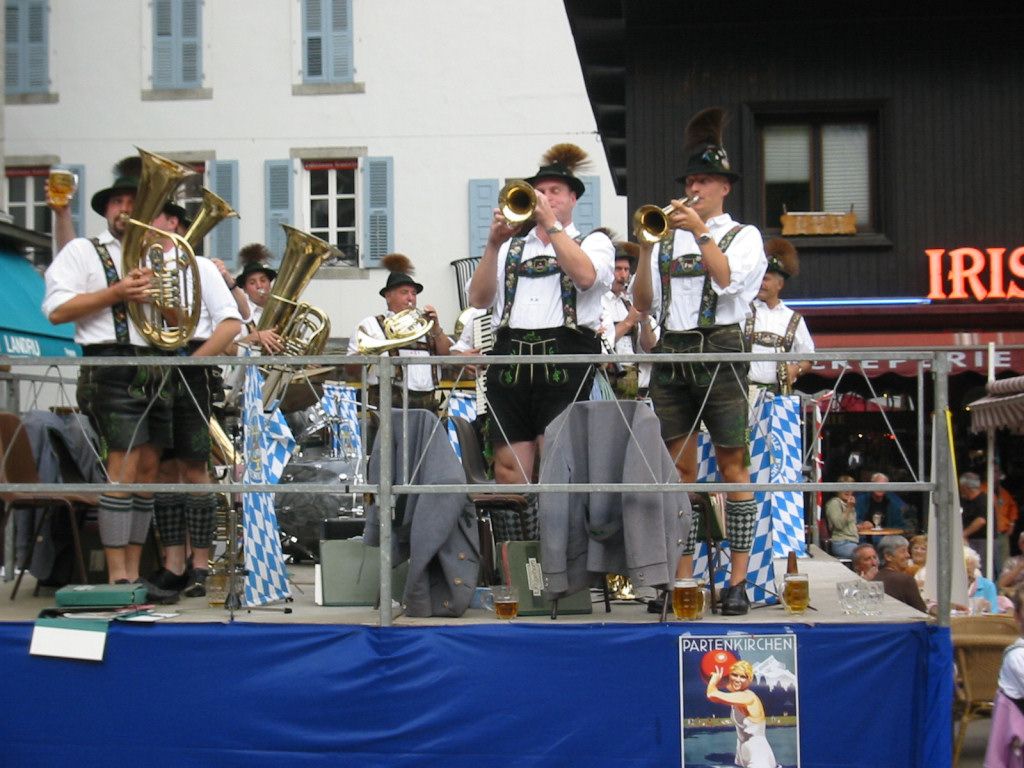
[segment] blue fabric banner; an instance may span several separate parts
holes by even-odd
[[[799,762],[806,768],[859,768],[866,765],[924,768],[951,764],[952,653],[948,629],[917,623],[862,625],[763,625],[698,623],[657,625],[531,624],[394,627],[258,624],[179,624],[148,626],[114,624],[110,629],[104,663],[90,663],[28,656],[31,623],[0,624],[0,663],[8,690],[15,694],[0,723],[4,765],[313,766],[544,766],[627,768],[681,765],[679,638],[685,631],[698,635],[793,633],[799,646]]]

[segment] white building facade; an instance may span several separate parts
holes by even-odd
[[[381,256],[394,250],[410,256],[425,290],[420,301],[436,306],[449,333],[460,306],[454,261],[480,254],[499,186],[507,178],[531,175],[548,146],[566,140],[580,145],[593,159],[576,222],[585,230],[602,224],[625,234],[625,200],[614,195],[562,3],[551,0],[525,0],[512,5],[487,0],[19,0],[6,0],[7,48],[4,152],[7,208],[17,222],[38,230],[49,227],[49,212],[42,201],[42,183],[51,165],[68,165],[80,174],[80,190],[75,206],[77,233],[94,236],[105,224],[87,205],[92,193],[110,184],[112,164],[141,147],[196,167],[203,183],[229,201],[241,218],[220,224],[205,241],[204,254],[233,263],[242,244],[264,241],[279,259],[285,245],[281,222],[329,241],[346,253],[345,265],[323,268],[302,297],[329,313],[334,339],[347,337],[361,317],[383,310]]]

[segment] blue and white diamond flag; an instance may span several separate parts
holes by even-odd
[[[477,417],[476,395],[453,390],[448,401],[448,411],[450,416],[458,416],[472,423]],[[450,443],[458,458],[462,460],[461,448],[455,426],[451,420],[446,420],[447,431]]]
[[[243,513],[246,577],[244,591],[244,604],[251,606],[262,605],[283,600],[290,596],[272,493],[243,493]],[[244,483],[261,484],[277,483],[295,447],[295,442],[282,414],[277,409],[269,417],[263,413],[262,396],[263,377],[255,365],[247,365],[245,377],[245,404],[244,408],[245,464]]]
[[[328,417],[331,428],[332,454],[358,460],[362,458],[361,427],[358,416],[359,394],[355,388],[336,383],[325,383],[321,406]]]

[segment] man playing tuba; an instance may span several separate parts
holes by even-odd
[[[388,309],[384,314],[368,316],[360,322],[349,338],[348,355],[364,354],[359,348],[359,337],[384,341],[389,338],[385,328],[385,320],[404,310],[416,309],[418,295],[424,287],[410,276],[414,268],[408,257],[395,253],[383,257],[382,265],[390,271],[386,283],[379,293],[385,300]],[[408,376],[409,407],[437,411],[437,403],[435,397],[436,367],[427,365],[395,366],[395,379],[392,391],[392,407],[401,407],[403,395],[401,382],[403,376]],[[412,337],[407,345],[390,348],[389,355],[407,357],[450,354],[451,341],[443,332],[436,310],[432,305],[426,305],[423,310],[424,320],[434,322],[427,335]],[[370,405],[379,406],[379,385],[376,367],[371,367],[367,374],[368,398]],[[355,380],[361,376],[359,365],[349,365],[346,374]]]

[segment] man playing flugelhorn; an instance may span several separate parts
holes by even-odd
[[[697,114],[686,128],[687,165],[681,178],[690,204],[674,199],[668,219],[671,228],[658,244],[643,241],[634,287],[634,305],[639,312],[649,312],[659,320],[662,331],[657,353],[744,352],[743,323],[767,266],[761,236],[756,227],[737,224],[723,209],[724,202],[739,174],[732,170],[722,140],[724,112],[714,107]],[[697,481],[697,420],[703,420],[713,442],[719,474],[725,482],[749,482],[747,431],[748,364],[744,363],[679,363],[654,365],[649,390],[661,423],[663,438],[684,482]],[[726,505],[727,531],[731,555],[730,585],[723,593],[723,615],[744,615],[749,609],[745,583],[756,518],[756,505],[751,492],[729,492]],[[676,575],[691,576],[696,535],[702,524],[694,518]]]
[[[534,226],[522,236],[496,207],[486,247],[469,285],[469,300],[474,307],[491,309],[495,334],[494,354],[598,354],[602,348],[597,332],[601,323],[602,297],[612,283],[613,244],[605,232],[599,230],[584,237],[573,224],[573,210],[586,189],[575,173],[587,159],[586,152],[572,144],[557,144],[544,155],[539,171],[527,181],[535,191]],[[490,366],[487,372],[488,403],[495,423],[490,435],[495,444],[495,478],[500,483],[531,482],[546,426],[573,400],[588,400],[593,374],[593,365],[530,365]]]

